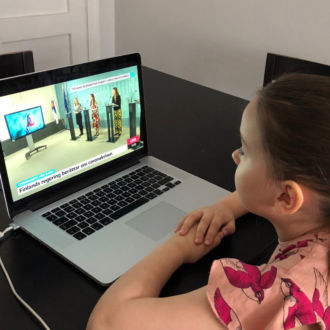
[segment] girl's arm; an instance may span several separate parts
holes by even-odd
[[[89,320],[87,330],[117,329],[146,330],[167,329],[221,329],[220,321],[215,317],[207,300],[205,287],[186,294],[165,298],[157,298],[163,286],[176,269],[184,263],[195,262],[217,245],[221,239],[221,233],[218,234],[212,246],[196,245],[192,242],[196,229],[196,225],[186,236],[182,237],[176,234],[157,248],[149,255],[137,264],[116,281],[103,295],[96,306]]]

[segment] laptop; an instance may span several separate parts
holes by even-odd
[[[187,213],[198,207],[212,203],[227,195],[227,191],[160,160],[148,155],[148,134],[145,119],[145,107],[140,54],[128,55],[18,76],[0,80],[0,165],[1,181],[8,214],[12,222],[100,284],[108,285],[170,236],[178,223]]]

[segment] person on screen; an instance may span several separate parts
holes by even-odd
[[[115,133],[115,135],[121,136],[120,135],[122,134],[122,118],[121,101],[121,97],[118,91],[117,87],[114,87],[112,91],[113,95],[112,100],[114,112]]]
[[[27,118],[26,133],[29,134],[32,130],[33,132],[33,129],[35,125],[35,123],[31,114],[29,114],[28,113]]]
[[[92,120],[93,126],[95,129],[95,136],[99,136],[100,119],[99,114],[97,101],[96,100],[94,94],[90,94],[90,108],[92,111]]]
[[[75,99],[74,97],[74,111],[76,115],[76,120],[78,127],[79,125],[80,132],[80,136],[83,135],[83,131],[82,114],[82,109],[81,105],[76,97]]]
[[[91,315],[87,329],[128,329],[132,330],[163,329],[223,329],[270,330],[299,328],[310,329],[330,329],[329,261],[330,241],[330,77],[307,74],[290,74],[278,78],[260,90],[244,110],[240,124],[241,146],[233,152],[232,157],[236,165],[235,180],[236,191],[212,205],[200,208],[187,215],[181,220],[172,236],[113,283],[102,296]],[[214,261],[210,271],[208,284],[196,290],[174,296],[158,298],[162,288],[172,275],[183,263],[194,263],[219,244],[224,236],[235,233],[235,220],[250,211],[266,219],[273,225],[278,237],[278,244],[268,262],[258,266],[228,257]]]

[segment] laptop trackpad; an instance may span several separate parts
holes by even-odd
[[[165,202],[160,202],[160,203],[147,210],[136,217],[126,222],[126,224],[155,241],[159,240],[168,234],[168,233],[173,232],[179,222],[186,214],[185,212],[177,208],[172,205]]]

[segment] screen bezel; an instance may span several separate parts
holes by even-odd
[[[14,112],[6,114],[4,114],[5,120],[7,126],[8,132],[10,137],[13,142],[32,134],[44,128],[45,128],[45,123],[43,114],[41,106],[37,106],[21,110]],[[8,116],[9,116],[22,112],[26,112],[32,109],[37,109],[35,108],[40,108],[41,115],[43,123],[43,126],[37,129],[32,132],[26,133],[26,134],[21,136],[16,139],[13,139],[12,135],[11,137],[11,132],[10,132],[8,120],[7,121]]]
[[[87,171],[65,181],[49,187],[39,192],[21,199],[17,201],[13,201],[8,177],[1,142],[0,145],[0,173],[9,215],[11,218],[16,215],[26,210],[30,209],[34,210],[46,204],[57,200],[86,187],[101,179],[114,174],[124,168],[130,163],[136,163],[138,159],[148,154],[148,146],[146,130],[145,110],[143,85],[141,59],[140,54],[135,53],[121,56],[54,69],[12,77],[13,78],[0,79],[0,97],[36,88],[42,87],[111,71],[137,65],[138,75],[141,113],[140,132],[141,141],[143,141],[143,147],[91,170]]]

